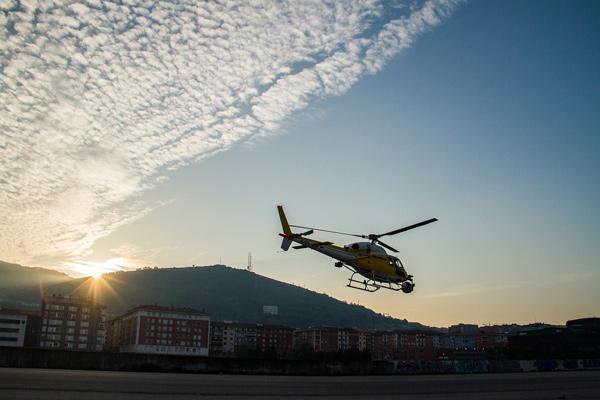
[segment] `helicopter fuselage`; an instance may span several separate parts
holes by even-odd
[[[410,278],[408,274],[397,257],[387,254],[383,248],[375,244],[368,242],[362,242],[352,243],[342,247],[329,242],[323,242],[297,235],[289,235],[281,234],[281,236],[299,244],[296,248],[309,248],[316,251],[338,260],[342,263],[351,267],[359,273],[367,278],[379,281],[402,282]]]

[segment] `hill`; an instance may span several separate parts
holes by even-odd
[[[422,328],[422,325],[384,316],[362,306],[345,303],[329,296],[268,278],[248,271],[218,265],[203,267],[151,269],[106,274],[99,280],[88,278],[76,279],[49,287],[49,292],[64,295],[89,296],[94,295],[98,301],[107,306],[109,314],[120,314],[133,307],[143,304],[157,304],[165,306],[187,306],[206,310],[212,318],[251,322],[282,324],[299,327],[315,325],[359,327],[379,329]],[[279,311],[278,315],[263,315],[263,305],[276,305]]]
[[[39,304],[40,290],[49,286],[72,280],[72,277],[54,270],[42,268],[33,268],[11,263],[0,261],[0,304],[9,307],[21,307],[30,308]]]

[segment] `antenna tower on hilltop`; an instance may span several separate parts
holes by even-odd
[[[252,256],[250,251],[248,254],[248,258],[247,271],[252,272]]]

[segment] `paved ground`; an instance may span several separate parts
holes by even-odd
[[[339,398],[358,399],[484,399],[488,400],[527,399],[600,399],[600,371],[501,374],[417,376],[336,377],[243,376],[93,371],[0,368],[0,399],[108,399],[113,400],[123,398],[128,400],[147,399],[220,399],[224,397],[242,399],[278,398],[315,399]]]

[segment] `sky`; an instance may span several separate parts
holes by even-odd
[[[54,5],[11,1],[0,2],[0,170],[0,260],[57,269],[75,276],[148,266],[162,267],[222,264],[243,268],[251,251],[255,273],[311,289],[397,317],[442,327],[455,323],[564,322],[568,319],[600,315],[600,184],[600,116],[600,4],[590,1],[429,1],[372,1],[352,2],[144,2],[113,3],[92,1]],[[388,238],[417,284],[411,296],[390,292],[365,293],[345,287],[348,271],[333,268],[333,260],[308,250],[281,252],[276,204],[284,204],[290,223],[363,234],[384,232],[436,216],[440,222]],[[345,244],[347,237],[319,233],[313,237]]]

